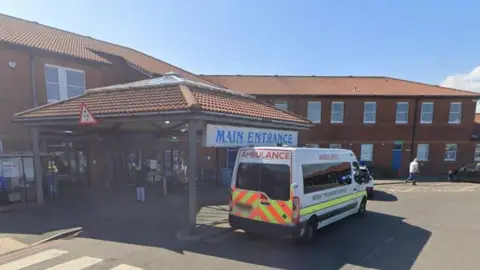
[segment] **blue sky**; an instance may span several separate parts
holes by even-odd
[[[436,84],[442,83],[449,75],[455,83],[464,82],[474,68],[480,65],[478,21],[479,1],[420,1],[402,0],[300,1],[209,0],[157,1],[152,0],[122,1],[95,0],[69,1],[2,0],[0,12],[96,38],[131,47],[193,72],[205,74],[273,74],[314,75],[383,75]]]

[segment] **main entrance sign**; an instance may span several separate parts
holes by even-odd
[[[206,131],[204,135],[204,145],[207,147],[231,147],[254,146],[274,146],[277,144],[292,146],[296,146],[298,141],[298,132],[292,131],[277,130],[256,128],[241,127],[235,126],[219,125],[207,124]]]

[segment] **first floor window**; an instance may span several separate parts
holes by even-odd
[[[454,161],[456,160],[457,148],[457,144],[446,144],[445,149],[445,153],[444,160],[447,161]]]
[[[306,144],[304,145],[308,148],[319,148],[319,144]]]
[[[417,159],[420,161],[428,161],[429,155],[429,144],[418,144],[417,149]]]
[[[329,144],[329,148],[336,149],[341,149],[342,148],[341,144],[337,144],[336,143],[332,144]]]
[[[344,117],[344,103],[342,102],[332,102],[331,107],[331,123],[343,123]]]
[[[276,108],[287,111],[288,110],[288,106],[287,102],[281,101],[277,101],[279,102],[275,102],[274,105]]]
[[[85,73],[81,70],[77,70],[69,68],[50,65],[45,65],[45,71],[44,69],[45,76],[47,99],[49,103],[56,102],[67,99],[77,96],[85,94],[86,87],[85,80]]]
[[[421,111],[421,115],[420,122],[424,124],[430,124],[433,122],[434,104],[433,102],[423,102],[422,104]]]
[[[480,161],[480,144],[476,144],[476,146],[474,156],[474,161]]]
[[[462,103],[460,102],[454,102],[450,103],[449,122],[449,124],[460,124],[461,122]]]
[[[365,161],[373,161],[373,144],[363,144],[362,143],[361,148],[360,160]]]
[[[399,124],[403,124],[408,123],[408,117],[409,103],[407,102],[397,102],[396,109],[396,123]]]
[[[307,107],[307,118],[314,123],[321,123],[321,102],[310,102],[309,100]]]
[[[376,121],[376,102],[365,102],[364,105],[364,111],[363,122],[366,123],[375,123]]]

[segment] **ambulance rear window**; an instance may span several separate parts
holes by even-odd
[[[288,165],[278,164],[247,163],[246,163],[240,163],[237,170],[236,187],[241,189],[264,192],[271,200],[277,200],[288,201],[290,198],[290,168]]]

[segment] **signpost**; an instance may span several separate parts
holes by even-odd
[[[81,105],[80,120],[80,124],[85,125],[93,125],[97,124],[97,120],[96,119],[93,115],[88,109],[85,103],[82,103]]]

